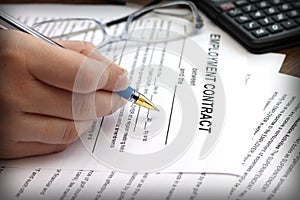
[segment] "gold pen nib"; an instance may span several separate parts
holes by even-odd
[[[148,99],[144,96],[145,95],[140,94],[135,103],[136,104],[138,105],[152,110],[159,111],[159,109]]]

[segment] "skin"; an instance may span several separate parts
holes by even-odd
[[[102,56],[92,44],[83,42],[58,42],[66,48],[57,47],[27,34],[10,30],[0,30],[0,57],[1,61],[0,74],[0,158],[18,158],[52,153],[62,151],[79,137],[90,125],[93,119],[111,114],[125,104],[125,100],[111,92],[125,89],[128,85],[128,81],[126,71]]]

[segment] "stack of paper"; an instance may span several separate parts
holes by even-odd
[[[290,199],[298,195],[296,174],[299,167],[299,137],[300,99],[298,88],[300,82],[298,78],[283,75],[278,73],[285,55],[271,53],[260,55],[253,55],[248,52],[223,31],[202,15],[205,27],[195,36],[176,41],[154,44],[143,44],[133,45],[129,42],[119,42],[100,49],[102,53],[127,69],[132,86],[151,98],[159,107],[160,112],[150,111],[129,104],[112,115],[95,120],[92,127],[64,152],[48,155],[1,162],[0,181],[0,194],[6,199],[165,199]],[[136,8],[111,6],[31,5],[9,5],[1,8],[29,24],[54,17],[90,17],[108,21],[113,18],[133,12]],[[123,27],[117,26],[113,31],[118,32]]]

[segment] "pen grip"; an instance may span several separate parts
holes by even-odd
[[[115,92],[122,97],[128,100],[130,100],[132,96],[132,95],[135,91],[132,87],[128,87],[127,89],[120,91]]]

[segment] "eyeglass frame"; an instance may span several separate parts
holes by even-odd
[[[121,41],[129,40],[130,38],[129,28],[135,19],[139,18],[156,9],[159,9],[171,6],[179,6],[184,5],[189,6],[192,12],[193,16],[193,20],[192,22],[194,26],[194,30],[190,33],[189,34],[190,36],[198,32],[203,26],[203,21],[194,3],[190,1],[174,1],[170,2],[165,2],[149,6],[144,7],[128,15],[127,18],[125,26],[122,32],[119,36],[113,36],[107,33],[108,32],[104,29],[112,25],[118,24],[124,22],[121,20],[117,19],[109,22],[103,23],[100,21],[96,19],[90,18],[63,18],[43,21],[33,24],[33,28],[41,24],[54,22],[59,21],[70,21],[74,20],[83,21],[93,21],[101,31],[103,33],[103,37],[102,41],[98,44],[97,43],[97,48],[101,48],[111,43]],[[170,40],[164,40],[164,42],[168,41]],[[118,23],[113,23],[113,22],[117,22]],[[185,37],[187,36],[183,36],[183,38]]]

